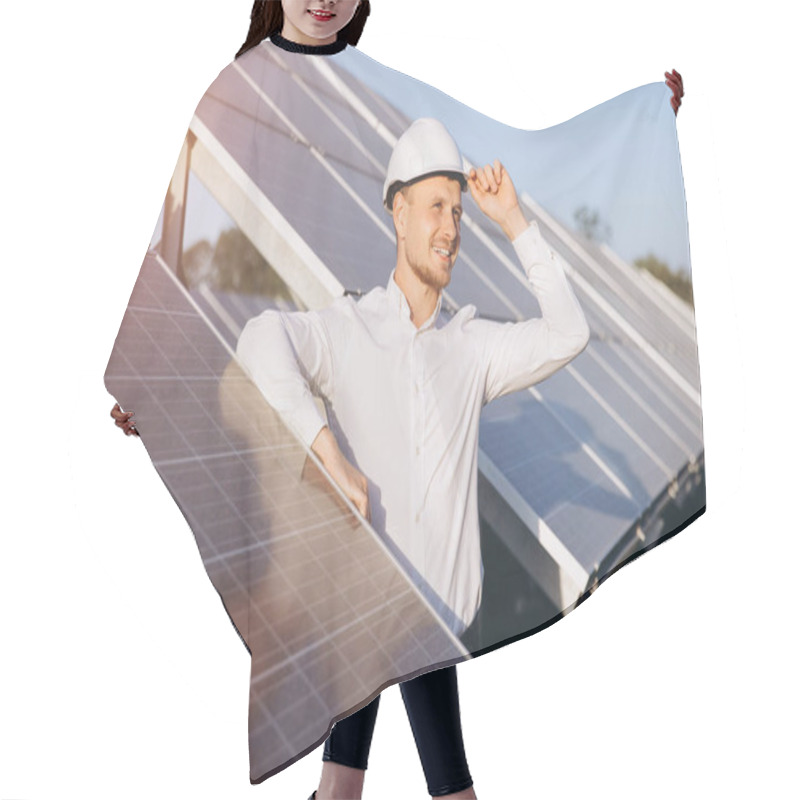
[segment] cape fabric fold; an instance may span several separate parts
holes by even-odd
[[[673,114],[662,83],[638,88],[546,131],[523,131],[505,126],[412,79],[384,67],[351,48],[326,56],[286,52],[267,40],[224,69],[198,104],[107,368],[106,387],[135,418],[148,453],[195,535],[205,568],[252,660],[249,720],[251,781],[265,780],[322,743],[334,722],[362,707],[389,684],[478,655],[540,630],[571,610],[617,568],[687,525],[705,509],[702,419],[684,196]],[[294,430],[268,403],[235,352],[246,323],[269,308],[282,312],[322,311],[345,295],[357,300],[388,283],[396,258],[394,226],[381,198],[387,165],[397,138],[419,117],[436,117],[446,125],[468,162],[479,167],[499,157],[514,181],[525,214],[563,268],[591,329],[590,343],[579,356],[546,380],[488,403],[481,414],[476,484],[482,576],[477,613],[463,623],[427,574],[380,523],[373,527],[360,517]],[[440,310],[444,324],[470,305],[476,317],[501,325],[537,318],[542,312],[512,244],[466,194],[459,255]],[[325,397],[319,397],[320,413],[331,413]]]

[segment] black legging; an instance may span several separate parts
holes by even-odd
[[[473,785],[466,759],[461,728],[456,669],[452,666],[422,674],[415,679],[399,684],[427,782],[429,794],[434,797],[461,791]],[[365,707],[335,724],[324,748],[323,759],[362,770],[366,769],[380,699],[380,695]]]

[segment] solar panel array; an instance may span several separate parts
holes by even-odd
[[[108,388],[135,416],[150,455],[192,528],[210,578],[253,657],[250,717],[251,779],[260,781],[318,745],[332,720],[353,710],[393,680],[464,658],[468,650],[448,632],[422,579],[404,569],[391,544],[364,526],[239,369],[232,354],[245,321],[267,307],[319,308],[344,291],[364,291],[386,283],[395,259],[393,228],[380,202],[384,173],[393,142],[411,121],[349,74],[338,57],[306,58],[264,43],[223,71],[199,104],[162,213],[156,240],[142,267],[105,376]],[[564,263],[592,329],[592,341],[580,358],[541,385],[497,400],[483,411],[480,439],[482,537],[528,576],[536,598],[523,613],[505,613],[502,627],[484,623],[462,637],[474,652],[539,626],[576,602],[595,580],[638,545],[636,524],[686,469],[702,460],[702,429],[692,313],[608,250],[569,231],[525,194],[526,209]],[[484,316],[517,321],[540,313],[510,245],[466,196],[461,251],[446,298],[451,309],[472,302]],[[256,252],[274,290],[245,291],[191,276],[191,264],[235,266],[246,259],[227,238],[188,247],[191,230],[212,217]],[[487,569],[484,598],[503,598],[497,578]]]
[[[355,518],[242,372],[189,293],[179,285],[157,253],[149,253],[142,267],[105,377],[109,390],[136,411],[137,423],[154,464],[188,520],[209,576],[252,656],[250,735],[254,780],[267,775],[320,743],[331,719],[356,709],[393,679],[461,658],[467,654],[421,597],[380,541]]]

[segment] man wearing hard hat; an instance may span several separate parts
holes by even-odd
[[[362,515],[395,544],[405,568],[454,633],[461,634],[475,617],[481,601],[482,574],[477,496],[478,417],[484,403],[543,380],[579,354],[588,343],[589,329],[562,269],[534,224],[524,219],[512,180],[500,162],[467,171],[458,148],[441,121],[426,118],[415,121],[396,143],[387,170],[383,199],[396,227],[397,262],[385,288],[376,288],[358,300],[344,296],[322,311],[286,313],[268,311],[246,324],[236,351],[261,392],[292,429],[315,452],[330,475]],[[474,305],[463,307],[451,319],[440,313],[444,288],[449,284],[459,249],[463,191],[468,188],[480,211],[499,225],[512,244],[538,300],[543,317],[511,324],[478,319]],[[429,761],[460,765],[460,777],[432,778],[421,748],[428,783],[471,786],[465,758],[427,753]],[[335,726],[331,738],[340,735],[336,748],[327,743],[325,759],[364,770],[367,757],[341,756],[348,718]],[[321,395],[329,411],[327,424],[311,395]],[[432,737],[439,741],[460,740],[460,722],[456,731]],[[449,670],[439,670],[401,685],[411,685]],[[375,714],[379,697],[358,714]],[[422,724],[447,725],[441,719]]]

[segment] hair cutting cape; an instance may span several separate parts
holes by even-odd
[[[249,715],[251,782],[262,781],[321,744],[334,722],[357,710],[391,684],[489,651],[542,629],[575,607],[618,567],[685,527],[706,508],[701,409],[684,197],[673,112],[663,83],[640,87],[546,131],[522,131],[494,121],[430,87],[380,65],[351,47],[331,55],[290,52],[266,40],[224,69],[197,106],[105,374],[106,386],[126,409],[135,410],[138,429],[154,465],[192,528],[206,571],[252,660]],[[349,294],[354,304],[374,287],[386,287],[396,260],[394,226],[381,201],[386,169],[396,139],[420,116],[442,121],[472,166],[501,160],[514,181],[523,210],[563,269],[590,326],[590,343],[578,357],[547,379],[487,403],[480,417],[476,489],[482,569],[477,580],[477,613],[461,619],[382,525],[363,520],[329,477],[296,429],[270,406],[235,353],[244,325],[266,309],[319,312]],[[541,310],[512,244],[464,192],[461,248],[440,312],[444,323],[469,305],[477,318],[499,325],[540,317]],[[384,409],[386,427],[394,425],[404,401]],[[440,494],[448,476],[430,472]],[[446,537],[452,532],[427,528],[420,535]],[[453,509],[467,501],[454,487]],[[520,103],[535,87],[519,87]]]

